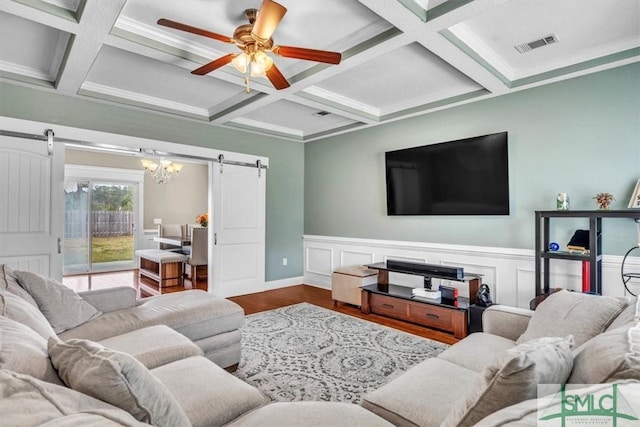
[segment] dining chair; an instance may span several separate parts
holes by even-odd
[[[178,224],[167,224],[165,225],[159,225],[159,231],[158,233],[159,237],[183,237],[183,229],[182,225]],[[158,249],[169,250],[173,250],[180,249],[172,245],[163,243],[159,243]]]
[[[192,228],[191,235],[191,250],[189,258],[187,262],[190,267],[192,283],[195,285],[199,279],[206,278],[208,273],[208,229],[203,227],[201,228]]]

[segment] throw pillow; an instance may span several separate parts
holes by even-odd
[[[14,271],[19,282],[29,293],[33,297],[41,311],[47,319],[57,334],[80,325],[102,314],[102,313],[71,289],[54,280],[35,273],[20,271]]]
[[[36,306],[32,305],[23,299],[9,292],[0,290],[0,315],[4,316],[17,322],[25,325],[33,330],[45,339],[56,336],[48,321]]]
[[[37,303],[26,290],[22,288],[18,281],[13,269],[6,264],[2,264],[0,267],[0,291],[5,290],[23,299],[35,307],[37,307]]]
[[[64,385],[52,364],[47,351],[47,340],[26,326],[3,316],[0,316],[0,369],[6,369],[31,376],[52,383],[60,385]]]
[[[32,377],[7,370],[0,370],[0,424],[4,426],[84,426],[126,426],[133,427],[149,425],[139,422],[126,412],[109,404],[65,387],[44,382]]]
[[[610,382],[625,379],[633,379],[640,380],[640,322],[635,322],[601,334],[588,341],[575,351],[574,368],[567,382],[573,384],[592,384]]]
[[[565,382],[571,372],[573,361],[571,349],[573,342],[572,337],[563,338],[553,337],[546,337],[526,342],[506,351],[492,363],[485,368],[466,397],[456,404],[440,426],[446,427],[453,426],[463,427],[475,425],[485,417],[506,407],[528,399],[536,398],[538,392],[537,388],[538,384],[560,384]]]
[[[629,323],[640,320],[640,298],[636,297],[637,298],[631,300],[627,307],[616,317],[607,329],[608,330],[616,329]]]
[[[183,410],[164,385],[150,373],[148,369],[133,357],[128,354],[108,349],[96,343],[87,340],[73,339],[66,342],[50,338],[48,345],[50,357],[61,378],[71,388],[109,403],[127,411],[138,420],[158,426],[174,427],[191,425]]]
[[[591,338],[604,331],[611,323],[628,305],[628,299],[621,297],[608,297],[561,290],[550,295],[537,307],[525,331],[515,343],[519,344],[534,339],[544,337],[564,337],[570,335],[574,335],[575,345],[579,346]]]

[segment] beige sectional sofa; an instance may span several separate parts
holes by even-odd
[[[596,296],[562,290],[548,297],[535,311],[498,305],[489,307],[483,314],[484,332],[472,334],[447,349],[436,358],[426,360],[365,397],[362,406],[388,420],[397,426],[485,426],[538,425],[537,410],[538,384],[567,384],[568,388],[594,384],[606,389],[613,382],[633,388],[635,396],[640,397],[640,332],[638,299]],[[559,388],[542,389],[540,395],[553,395]],[[576,392],[584,395],[593,390],[579,388]],[[640,398],[635,407],[640,416]]]
[[[268,403],[262,393],[225,371],[240,361],[239,332],[245,314],[239,306],[201,291],[189,291],[137,300],[128,288],[75,293],[60,289],[50,279],[0,266],[0,412],[3,422],[13,426],[60,425],[254,426],[406,426],[537,425],[537,384],[596,384],[575,393],[586,393],[613,383],[640,388],[640,335],[637,301],[561,291],[547,298],[535,311],[499,306],[491,307],[484,312],[484,332],[470,335],[434,358],[426,360],[365,397],[361,405],[333,402]]]
[[[244,320],[244,312],[237,304],[202,291],[194,290],[136,300],[133,288],[119,288],[76,293],[49,279],[29,272],[14,271],[6,265],[0,265],[0,425],[23,426],[76,426],[149,425],[173,427],[188,426],[300,426],[315,418],[324,426],[358,422],[368,426],[391,427],[390,423],[359,406],[345,403],[310,402],[267,404],[267,400],[258,390],[235,377],[223,368],[233,369],[240,359],[240,329]]]

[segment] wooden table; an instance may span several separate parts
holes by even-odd
[[[157,242],[174,246],[179,247],[187,246],[191,244],[190,239],[185,237],[177,236],[163,236],[161,237],[157,236],[152,239]]]

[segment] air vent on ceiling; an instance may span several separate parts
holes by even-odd
[[[517,51],[522,54],[530,51],[553,43],[557,43],[559,40],[555,34],[550,34],[540,39],[530,42],[514,46]]]
[[[330,112],[326,111],[319,111],[315,113],[312,115],[320,117],[325,116],[331,114]]]

